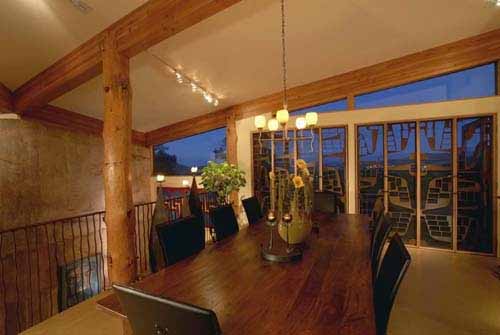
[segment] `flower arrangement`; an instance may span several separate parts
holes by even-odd
[[[246,186],[245,173],[233,164],[228,164],[227,162],[221,163],[217,163],[209,161],[206,167],[202,169],[201,179],[202,179],[201,183],[207,192],[214,192],[217,197],[218,204],[221,205],[229,203],[229,195],[234,191],[239,191],[240,188]]]
[[[304,160],[299,159],[296,163],[297,167],[297,175],[291,175],[285,170],[280,170],[269,173],[270,183],[271,210],[275,212],[277,218],[282,218],[285,213],[292,214],[292,223],[288,228],[290,231],[286,234],[284,225],[280,225],[279,231],[282,238],[289,238],[289,242],[293,244],[302,242],[309,233],[312,225],[313,193],[312,177],[309,172],[307,164]]]

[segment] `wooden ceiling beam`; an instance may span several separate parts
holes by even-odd
[[[500,29],[440,46],[363,68],[292,88],[288,89],[288,106],[290,110],[296,110],[342,99],[351,96],[350,106],[353,107],[353,96],[392,87],[454,72],[500,60]],[[282,91],[249,101],[218,111],[157,129],[146,133],[146,141],[148,145],[160,144],[171,140],[192,135],[198,133],[198,122],[202,122],[204,131],[224,126],[221,122],[227,115],[229,109],[235,115],[237,119],[241,119],[267,113],[273,112],[282,107]]]
[[[96,76],[102,73],[102,51],[104,39],[109,35],[116,38],[118,51],[129,57],[131,57],[229,7],[242,0],[150,0],[103,31],[24,84],[14,92],[14,108],[18,111],[22,112],[31,107],[43,106]]]
[[[23,118],[30,119],[50,125],[55,125],[70,131],[82,132],[88,134],[95,135],[101,137],[103,129],[103,121],[98,119],[87,116],[67,110],[66,109],[51,105],[45,105],[47,106],[31,108],[23,113]],[[134,144],[145,146],[146,144],[146,140],[145,133],[132,130],[132,140]]]
[[[12,93],[4,84],[0,83],[0,113],[4,112],[3,111],[7,112],[11,112],[13,110],[12,101]]]

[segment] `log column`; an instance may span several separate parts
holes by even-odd
[[[237,154],[237,139],[236,122],[236,118],[235,113],[231,111],[228,116],[226,120],[226,145],[227,153],[226,151],[227,158],[227,162],[231,164],[238,165]],[[230,196],[230,200],[232,201],[235,212],[239,213],[240,208],[239,203],[239,196],[238,192],[232,192]]]
[[[131,139],[132,135],[131,98],[131,91],[129,79],[129,60],[117,52],[116,41],[112,35],[108,35],[104,44],[103,53],[104,109],[104,126],[103,130],[104,152],[104,169],[105,200],[107,235],[108,264],[111,282],[125,284],[133,281],[137,278],[135,239],[135,219],[132,195],[131,174]]]

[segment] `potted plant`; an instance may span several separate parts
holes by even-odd
[[[221,205],[228,204],[231,192],[235,191],[239,191],[240,188],[246,186],[245,173],[233,164],[228,164],[227,162],[217,163],[209,161],[206,167],[202,168],[201,183],[206,191],[215,193],[216,195],[218,204]]]

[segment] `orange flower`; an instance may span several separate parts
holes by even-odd
[[[307,164],[304,160],[300,159],[298,159],[296,163],[298,168],[301,170],[307,169]]]
[[[304,187],[304,183],[301,177],[299,176],[294,176],[292,179],[293,182],[296,189]]]

